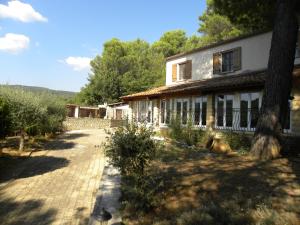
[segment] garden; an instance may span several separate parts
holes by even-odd
[[[155,137],[163,135],[146,127],[130,124],[117,130],[111,136],[106,147],[106,153],[113,165],[120,169],[122,176],[121,198],[122,210],[122,216],[125,224],[135,225],[185,225],[234,224],[238,225],[257,224],[272,224],[276,225],[300,223],[300,164],[297,158],[281,158],[270,161],[258,161],[252,158],[248,153],[250,141],[246,134],[229,133],[222,133],[216,144],[211,144],[216,134],[194,129],[190,126],[182,127],[173,120],[168,131],[164,135],[164,140]],[[226,146],[221,148],[215,146]]]

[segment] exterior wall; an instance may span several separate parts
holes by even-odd
[[[67,118],[65,122],[64,120],[64,126],[66,130],[73,130],[90,129],[96,129],[109,128],[110,126],[110,120],[101,119],[97,118]]]
[[[172,64],[177,64],[188,60],[192,60],[192,80],[197,80],[206,79],[223,75],[213,75],[213,53],[219,52],[232,49],[237,47],[241,47],[241,67],[242,69],[228,74],[231,75],[247,71],[251,71],[256,70],[268,68],[267,67],[271,42],[272,32],[266,33],[251,37],[226,44],[208,49],[186,55],[179,58],[173,60],[167,61],[166,66],[166,85],[169,85],[173,83],[172,80]],[[300,64],[300,58],[295,59],[295,64]]]
[[[95,118],[72,118],[68,117],[64,122],[64,126],[66,130],[74,130],[93,129],[103,129],[107,128],[116,127],[124,125],[125,121],[123,120],[114,120]]]
[[[121,110],[122,112],[122,119],[127,119],[125,118],[129,117],[129,111],[128,113],[129,107],[128,105],[123,105],[121,106],[112,106],[114,107],[107,106],[106,111],[107,109],[106,117],[104,118],[109,119],[116,119],[117,115],[117,110]]]
[[[253,128],[240,127],[240,112],[233,111],[233,123],[232,127],[216,127],[216,99],[215,99],[218,94],[227,94],[233,96],[233,110],[237,109],[238,111],[240,108],[240,97],[242,93],[253,93],[253,91],[246,91],[244,92],[238,92],[218,93],[210,94],[205,96],[207,104],[206,119],[206,129],[220,129],[225,130],[229,129],[234,131],[253,132]],[[300,135],[300,89],[293,89],[293,93],[294,99],[291,103],[292,108],[291,119],[291,129],[286,133],[292,135]],[[153,114],[153,120],[152,125],[155,127],[159,127],[161,128],[168,127],[168,124],[161,123],[161,114],[162,112],[160,108],[161,100],[163,99],[155,99],[157,100],[152,100],[153,104],[152,112]],[[190,113],[187,117],[194,115],[193,107],[195,98],[200,96],[187,96],[179,98],[170,98],[171,114],[176,112],[175,102],[179,99],[187,99],[190,105],[188,106]],[[129,105],[129,109],[134,115],[138,115],[138,107],[137,101],[132,101]],[[262,103],[262,91],[259,91],[259,107]],[[136,119],[136,116],[132,116],[131,118]]]

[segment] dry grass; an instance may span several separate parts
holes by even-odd
[[[284,158],[271,161],[261,162],[256,161],[246,156],[232,155],[228,156],[212,154],[204,150],[181,149],[168,143],[166,151],[160,153],[159,157],[154,163],[150,172],[155,176],[161,176],[164,181],[164,186],[159,197],[161,200],[157,206],[153,211],[146,213],[140,213],[131,211],[129,206],[125,207],[123,213],[126,223],[132,225],[154,224],[159,225],[171,225],[232,224],[238,224],[242,225],[255,224],[295,225],[300,224],[300,159],[292,159]]]

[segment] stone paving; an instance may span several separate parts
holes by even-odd
[[[85,131],[72,131],[65,134],[52,143],[48,150],[33,154],[34,155],[19,166],[24,168],[18,174],[13,176],[13,179],[5,184],[0,186],[0,225],[16,225],[20,224],[25,225],[68,225],[87,224],[95,203],[95,196],[100,185],[103,170],[105,162],[103,151],[100,145],[105,139],[105,134],[104,130],[87,130]]]

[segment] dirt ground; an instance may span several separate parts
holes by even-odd
[[[136,221],[136,217],[130,217],[130,210],[124,211],[125,218],[131,224],[154,224],[169,225],[174,224],[178,225],[203,224],[238,224],[242,225],[251,224],[261,224],[296,225],[300,224],[300,159],[294,158],[291,159],[283,158],[271,161],[260,162],[252,159],[250,157],[237,155],[227,156],[214,154],[204,150],[190,150],[177,148],[173,146],[169,146],[167,151],[162,152],[154,164],[152,170],[153,176],[160,176],[164,183],[164,187],[161,191],[160,199],[158,206],[154,210],[141,216]]]
[[[19,224],[27,225],[28,224],[87,224],[95,202],[95,196],[96,192],[99,187],[104,165],[103,151],[100,145],[105,139],[106,133],[102,130],[85,130],[68,132],[47,144],[45,150],[33,153],[30,158],[22,157],[0,157],[0,164],[1,171],[0,176],[0,224],[14,225]]]

